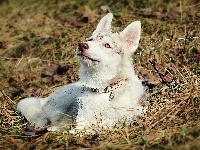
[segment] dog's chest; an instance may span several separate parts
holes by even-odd
[[[109,100],[109,95],[111,94],[107,93],[101,93],[95,92],[90,89],[87,89],[83,87],[82,91],[80,92],[82,93],[81,96],[77,97],[77,101],[79,106],[79,109],[94,108],[99,105],[103,105],[105,106],[110,105],[111,102]]]
[[[77,100],[79,107],[78,114],[79,116],[83,116],[85,118],[90,118],[99,116],[102,119],[106,119],[104,118],[111,119],[117,119],[122,116],[130,114],[131,101],[129,96],[128,92],[124,92],[123,94],[119,94],[114,91],[114,98],[111,100],[109,99],[110,93],[102,93],[94,92],[90,90],[83,90],[81,96],[77,98]]]

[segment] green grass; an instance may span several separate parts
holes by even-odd
[[[0,149],[75,149],[82,148],[105,149],[129,149],[134,147],[136,149],[199,149],[200,145],[200,109],[200,79],[200,61],[199,57],[200,53],[200,29],[199,24],[200,20],[199,13],[200,3],[196,3],[192,0],[188,0],[176,1],[172,0],[162,1],[151,0],[145,1],[117,1],[111,0],[107,1],[103,0],[99,1],[67,1],[61,0],[45,1],[30,0],[26,1],[2,0],[0,4],[1,9],[0,14],[0,103]],[[135,20],[140,20],[142,24],[142,34],[139,48],[133,57],[137,74],[141,77],[146,73],[148,77],[147,81],[150,106],[145,118],[141,118],[131,127],[118,129],[93,136],[76,137],[67,133],[55,133],[48,132],[33,136],[23,135],[25,126],[27,123],[23,117],[16,113],[16,106],[20,99],[30,96],[39,96],[43,97],[48,95],[58,87],[78,80],[78,72],[79,64],[75,55],[75,49],[78,43],[90,35],[101,17],[106,14],[99,9],[103,5],[108,5],[114,14],[113,27],[119,27],[114,30],[121,30],[130,23]],[[45,66],[52,62],[63,66],[67,65],[69,68],[67,72],[63,74],[56,74],[56,76],[42,78],[41,73]],[[84,17],[84,15],[89,18],[87,22]],[[55,80],[59,77],[62,80]]]

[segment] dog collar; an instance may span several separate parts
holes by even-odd
[[[109,101],[113,99],[114,97],[114,90],[120,88],[127,79],[121,79],[119,80],[118,80],[111,84],[105,88],[104,89],[100,88],[90,88],[93,92],[104,93],[110,93],[109,97]]]

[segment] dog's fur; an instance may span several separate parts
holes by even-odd
[[[126,123],[130,123],[138,115],[142,115],[144,106],[143,108],[139,102],[144,93],[144,88],[141,82],[135,74],[132,63],[132,55],[136,50],[139,43],[141,31],[141,22],[136,21],[127,26],[121,33],[111,33],[111,21],[113,17],[112,13],[109,13],[102,18],[92,36],[85,41],[79,44],[76,52],[81,64],[79,75],[80,77],[80,81],[62,87],[53,92],[48,98],[38,98],[34,97],[21,100],[17,106],[17,110],[22,113],[29,122],[35,124],[35,127],[42,127],[48,125],[56,125],[62,123],[70,123],[74,117],[77,125],[75,129],[78,130],[89,129],[93,126],[100,126],[107,129],[112,128],[117,125],[118,122],[123,119]],[[125,80],[120,87],[113,90],[113,96],[110,100],[110,92],[106,92],[100,93],[91,89],[104,89],[111,84],[121,79]]]

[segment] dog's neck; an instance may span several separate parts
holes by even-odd
[[[104,89],[106,87],[110,84],[115,82],[121,79],[127,79],[130,81],[132,81],[132,79],[134,76],[134,71],[133,67],[131,63],[128,63],[124,65],[126,67],[103,67],[100,69],[92,69],[81,64],[80,71],[79,69],[79,74],[80,80],[84,86],[94,88],[100,88]],[[119,68],[121,69],[118,69]],[[123,69],[124,68],[126,69]]]
[[[89,88],[90,89],[94,92],[101,93],[110,93],[109,98],[109,100],[112,100],[114,97],[114,90],[115,90],[121,87],[127,79],[122,79],[118,80],[112,83],[104,88],[94,88],[86,87],[84,88]]]
[[[111,74],[110,71],[109,72],[108,68],[103,67],[99,70],[93,69],[93,68],[91,69],[82,65],[81,65],[79,73],[80,80],[82,83],[84,85],[88,87],[95,88],[104,88],[109,85],[108,84],[116,81],[117,80],[123,78],[121,77],[117,77],[117,72],[113,71]]]
[[[134,79],[134,71],[131,61],[126,61],[126,64],[125,62],[121,68],[119,64],[116,68],[116,66],[108,67],[99,67],[98,69],[90,67],[87,67],[81,64],[81,66],[79,72],[80,81],[84,87],[91,90],[95,92],[102,93],[110,93],[109,98],[109,100],[112,100],[114,96],[113,93],[114,90],[120,88],[126,82],[126,84],[130,84]]]

